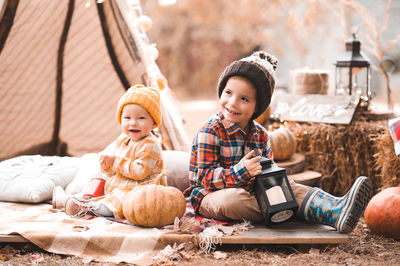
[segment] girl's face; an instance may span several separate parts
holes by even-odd
[[[256,90],[250,81],[244,78],[238,76],[234,76],[229,79],[221,95],[219,102],[219,106],[222,113],[226,119],[230,122],[236,123],[244,131],[246,131],[248,124],[256,109]]]
[[[136,142],[145,137],[149,135],[151,130],[155,128],[156,124],[151,116],[147,111],[147,110],[140,105],[136,104],[128,104],[124,106],[121,116],[121,126],[122,130],[131,140]]]

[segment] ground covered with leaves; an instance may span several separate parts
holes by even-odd
[[[351,234],[351,240],[348,244],[334,245],[234,245],[228,245],[218,246],[216,250],[208,254],[200,253],[198,248],[188,243],[176,246],[171,248],[171,256],[160,256],[154,261],[154,265],[233,265],[258,265],[262,264],[277,265],[377,265],[400,265],[400,241],[371,234],[368,230],[363,220],[358,223],[356,228]],[[49,265],[116,265],[112,263],[105,263],[93,262],[86,264],[79,258],[75,257],[52,254],[42,250],[32,244],[13,243],[9,244],[2,243],[0,246],[0,265],[30,265],[34,264]],[[123,262],[117,265],[128,265]]]

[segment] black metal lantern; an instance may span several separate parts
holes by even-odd
[[[274,164],[272,164],[272,160],[263,157],[260,161],[262,168],[262,173],[256,177],[255,192],[257,201],[265,222],[267,226],[280,223],[294,219],[297,213],[298,205],[296,201],[288,179],[286,173],[286,169],[281,168]]]
[[[361,43],[356,37],[353,32],[353,38],[346,41],[346,51],[343,57],[336,62],[336,86],[335,95],[354,95],[359,101],[360,106],[367,110],[371,99],[370,78],[370,63],[360,51]]]

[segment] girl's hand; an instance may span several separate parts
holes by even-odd
[[[115,156],[105,155],[101,155],[100,160],[100,165],[103,170],[108,170],[112,167],[114,163],[116,158]]]
[[[250,175],[254,177],[262,173],[262,167],[260,163],[259,162],[261,158],[261,156],[256,156],[252,158],[256,151],[252,150],[241,159],[243,162],[248,171],[249,171]]]

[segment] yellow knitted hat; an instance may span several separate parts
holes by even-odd
[[[121,97],[118,104],[117,113],[117,120],[121,125],[121,117],[122,111],[125,105],[130,104],[138,104],[147,110],[152,117],[157,127],[160,125],[161,121],[160,99],[160,95],[159,91],[151,87],[147,87],[139,84],[140,85],[135,85],[129,88]]]

